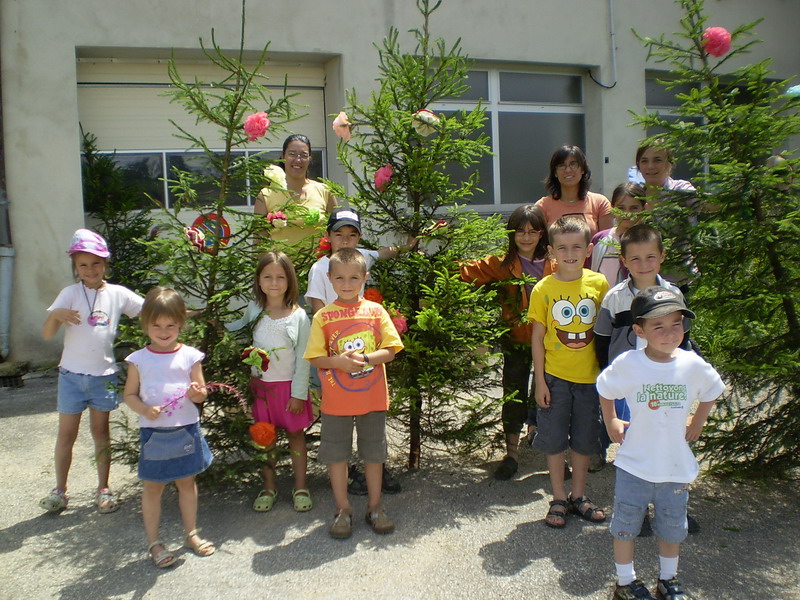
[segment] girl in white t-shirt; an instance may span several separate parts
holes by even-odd
[[[170,567],[177,559],[159,538],[158,531],[161,512],[161,498],[167,483],[174,482],[179,494],[179,506],[185,534],[185,546],[199,556],[210,556],[216,549],[213,543],[200,538],[196,527],[198,496],[195,476],[209,467],[213,460],[207,443],[200,430],[198,405],[206,399],[207,394],[201,362],[205,356],[201,351],[178,342],[178,336],[186,318],[185,304],[179,293],[169,288],[155,287],[146,296],[140,317],[142,328],[150,339],[150,345],[127,356],[128,371],[124,394],[125,403],[139,415],[141,448],[137,475],[143,481],[142,512],[150,557],[157,568]]]
[[[73,273],[78,282],[63,289],[48,310],[49,314],[42,329],[43,339],[52,339],[64,324],[64,345],[59,367],[57,407],[60,416],[55,451],[56,487],[38,503],[47,512],[57,512],[68,507],[67,481],[72,459],[72,451],[78,432],[83,411],[89,408],[91,433],[94,441],[98,484],[96,504],[100,513],[114,512],[120,505],[116,496],[109,488],[110,454],[109,413],[119,405],[116,390],[118,368],[112,352],[120,315],[137,316],[142,306],[142,297],[126,288],[105,282],[110,253],[106,241],[95,232],[79,228],[74,234],[67,252],[71,258]]]

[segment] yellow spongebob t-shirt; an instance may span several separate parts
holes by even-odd
[[[545,372],[565,380],[576,383],[594,383],[599,372],[599,366],[595,355],[593,327],[603,298],[610,287],[604,275],[584,268],[581,278],[568,282],[560,281],[552,275],[545,277],[536,284],[531,293],[528,315],[529,319],[543,324],[546,328],[544,340],[545,356]]]
[[[314,315],[309,339],[304,356],[306,360],[323,356],[334,356],[353,348],[358,352],[370,353],[378,349],[394,347],[396,353],[403,349],[403,344],[389,315],[381,305],[361,298],[357,303],[342,303],[338,301],[324,307]],[[390,404],[384,364],[366,366],[359,372],[349,373],[336,369],[319,369],[322,388],[321,413],[339,416],[354,416],[376,411],[387,411]]]

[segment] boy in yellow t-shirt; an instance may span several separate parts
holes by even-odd
[[[390,362],[403,345],[389,315],[381,305],[360,297],[360,292],[368,275],[366,262],[362,254],[353,248],[342,248],[330,258],[328,275],[338,299],[317,312],[313,318],[309,340],[304,357],[319,370],[322,388],[320,461],[327,464],[336,506],[336,515],[329,532],[333,538],[348,538],[352,533],[352,510],[347,493],[348,479],[347,463],[352,449],[353,426],[355,421],[359,454],[364,461],[368,493],[367,522],[376,533],[387,534],[394,531],[394,526],[381,504],[382,473],[387,454],[385,425],[389,399],[384,363]]]
[[[585,220],[572,216],[563,216],[551,225],[548,231],[550,243],[548,250],[557,263],[557,271],[539,281],[531,293],[528,315],[533,324],[532,347],[538,429],[532,445],[546,454],[553,496],[545,521],[549,527],[560,528],[565,526],[567,513],[571,511],[592,522],[603,522],[606,515],[584,495],[590,457],[600,451],[600,421],[599,398],[594,385],[599,369],[594,347],[593,327],[603,298],[609,287],[604,275],[582,268],[586,259],[592,253],[591,232]],[[564,451],[570,447],[573,471],[571,495],[567,495],[564,480]]]

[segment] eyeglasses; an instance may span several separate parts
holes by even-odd
[[[542,230],[528,230],[518,229],[516,230],[515,231],[515,235],[521,236],[530,235],[540,235],[543,233]]]
[[[581,168],[580,162],[575,161],[567,163],[563,163],[556,166],[556,170],[558,171],[573,170],[577,170]]]
[[[303,160],[307,160],[310,158],[310,154],[306,152],[298,153],[291,151],[290,151],[286,153],[286,157],[290,159],[294,159],[299,158]]]

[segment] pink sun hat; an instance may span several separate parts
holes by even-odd
[[[75,252],[84,252],[92,254],[102,258],[107,258],[111,256],[105,239],[97,233],[87,229],[77,229],[73,236],[68,251],[68,255],[72,256]]]

